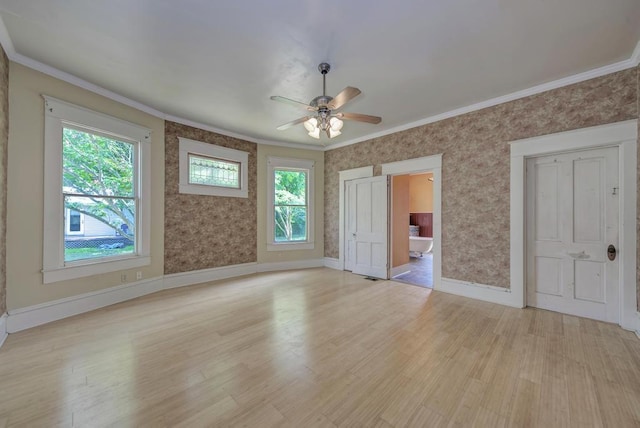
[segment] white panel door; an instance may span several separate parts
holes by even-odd
[[[614,147],[532,158],[527,161],[527,305],[535,307],[612,322],[619,322],[619,265],[618,256],[613,262],[607,258],[607,248],[611,244],[618,248],[619,226],[618,149]]]
[[[346,191],[347,201],[346,253],[345,268],[350,269],[353,273],[386,279],[388,278],[388,176],[383,176],[352,180],[348,182]]]

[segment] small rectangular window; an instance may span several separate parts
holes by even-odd
[[[179,137],[179,193],[189,194],[248,198],[248,161],[249,153],[242,151]]]
[[[216,186],[239,189],[240,187],[240,172],[241,164],[237,162],[228,161],[221,159],[214,158],[189,154],[189,184]]]

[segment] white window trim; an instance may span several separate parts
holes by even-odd
[[[150,222],[151,218],[150,189],[150,172],[151,168],[150,151],[151,131],[147,128],[44,95],[45,100],[44,189],[44,215],[43,280],[45,284],[138,267],[150,264]],[[75,125],[117,138],[135,142],[137,147],[137,188],[139,203],[136,215],[137,245],[137,254],[123,256],[74,262],[64,264],[64,230],[65,226],[62,196],[62,134],[64,125]]]
[[[179,137],[179,193],[190,194],[216,196],[248,198],[248,152],[228,148]],[[189,183],[189,154],[198,155],[236,162],[240,164],[240,189],[218,186],[214,186]]]
[[[314,218],[314,179],[315,174],[314,169],[315,162],[311,160],[296,159],[272,157],[268,157],[267,161],[268,171],[267,187],[268,191],[267,202],[267,251],[276,251],[299,250],[314,249],[314,231],[315,227]],[[308,171],[307,178],[307,240],[294,242],[275,242],[274,219],[274,188],[275,184],[274,175],[274,170],[279,168],[296,169]]]

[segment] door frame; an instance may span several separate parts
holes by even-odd
[[[442,160],[442,154],[438,154],[430,156],[389,163],[382,164],[382,175],[404,175],[414,173],[429,172],[433,173],[433,247],[432,251],[433,255],[433,290],[441,290],[441,262],[442,258],[441,243],[441,206]],[[388,251],[388,259],[392,253]],[[391,234],[390,241],[391,243],[393,238]]]
[[[433,248],[433,290],[441,290],[441,261],[442,257],[441,246],[441,194],[442,172],[442,154],[435,155],[382,164],[381,175],[400,175],[426,171],[434,173],[433,192],[433,237],[434,241]],[[372,165],[359,168],[339,171],[339,256],[337,269],[345,270],[345,244],[346,200],[345,186],[347,181],[360,178],[374,177],[374,169]],[[388,250],[387,259],[391,254]]]
[[[621,122],[514,141],[510,142],[511,154],[510,199],[510,240],[511,302],[513,306],[524,307],[526,306],[526,193],[526,160],[531,157],[596,148],[619,147],[620,200],[620,278],[620,316],[618,324],[626,329],[633,330],[637,329],[636,284],[636,251],[637,233],[636,229],[637,173],[637,119]]]

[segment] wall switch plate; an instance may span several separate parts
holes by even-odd
[[[141,280],[142,278],[142,271],[137,271],[136,274],[136,278],[137,280]]]

